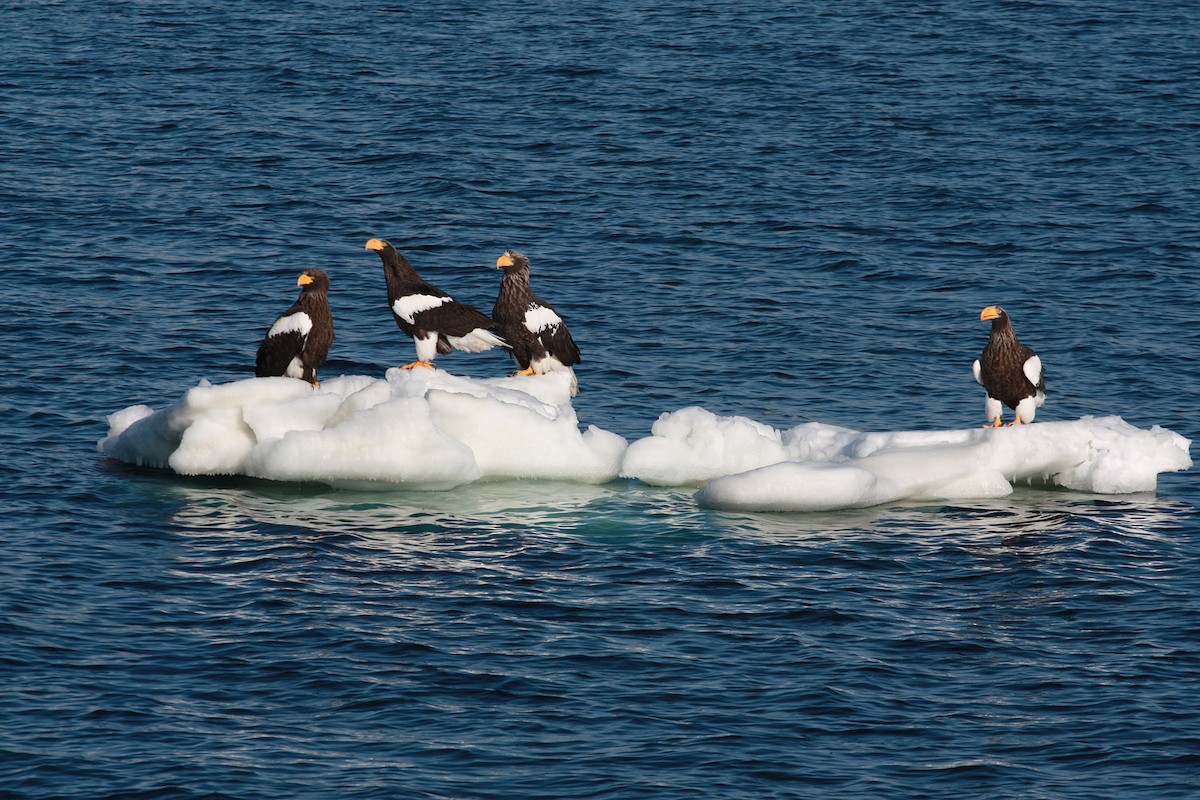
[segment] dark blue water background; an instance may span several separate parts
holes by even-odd
[[[0,384],[0,798],[370,798],[1193,797],[1200,768],[1200,495],[1192,472],[1162,477],[1157,495],[1102,497],[1023,489],[1006,499],[816,515],[741,515],[697,510],[688,490],[536,483],[478,485],[440,494],[360,494],[237,480],[189,480],[108,464],[93,449],[109,413],[138,402],[162,406],[204,377],[218,383],[250,376],[257,339],[293,297],[301,268],[327,269],[338,338],[325,374],[381,374],[413,353],[388,316],[378,258],[361,248],[370,235],[391,238],[432,281],[487,309],[498,285],[494,257],[510,246],[530,254],[536,287],[566,315],[583,352],[580,420],[638,439],[660,413],[692,404],[785,427],[814,420],[879,431],[979,425],[984,401],[969,368],[987,336],[978,309],[999,302],[1046,363],[1050,398],[1039,421],[1105,413],[1199,437],[1196,303],[1200,295],[1200,21],[1192,2],[987,2],[782,4],[162,2],[0,4],[0,256],[4,275]],[[473,376],[505,373],[503,354],[447,356],[442,367]]]

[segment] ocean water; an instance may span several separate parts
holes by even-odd
[[[988,334],[978,309],[1001,303],[1046,365],[1049,398],[1039,421],[1107,414],[1200,439],[1197,304],[1200,287],[1200,25],[1191,2],[1015,2],[720,4],[216,2],[5,3],[0,18],[0,257],[6,279],[0,378],[0,798],[1194,798],[1200,766],[1200,494],[1193,471],[1162,476],[1155,494],[1100,496],[1021,488],[1008,498],[818,514],[732,514],[698,509],[689,489],[535,482],[479,484],[441,493],[342,493],[319,486],[186,478],[106,462],[94,449],[110,413],[139,402],[162,407],[203,378],[218,383],[251,376],[257,340],[295,296],[295,275],[308,266],[330,272],[337,341],[322,375],[380,374],[414,354],[391,320],[371,235],[392,239],[428,279],[487,309],[500,281],[491,264],[509,246],[530,255],[536,289],[565,315],[581,348],[579,419],[637,440],[661,413],[692,405],[785,428],[812,420],[868,430],[963,428],[983,422],[983,397],[970,369]],[[480,377],[511,369],[495,352],[441,358],[442,369]]]

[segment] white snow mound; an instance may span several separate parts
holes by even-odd
[[[97,443],[101,454],[133,464],[170,469],[182,475],[237,475],[291,482],[316,482],[347,489],[447,489],[476,481],[524,478],[602,484],[621,476],[660,486],[697,486],[697,502],[711,508],[757,511],[806,511],[864,507],[903,500],[938,500],[998,497],[1011,493],[1014,484],[1051,485],[1105,495],[1155,490],[1159,473],[1190,468],[1189,440],[1161,427],[1141,430],[1114,416],[991,429],[867,432],[813,422],[782,431],[744,417],[723,417],[695,406],[659,416],[648,436],[629,445],[623,437],[590,425],[582,433],[572,403],[569,373],[489,379],[466,378],[438,370],[391,370],[381,379],[351,375],[328,380],[316,388],[294,378],[253,378],[220,385],[201,383],[165,409],[135,405],[108,416],[109,435]]]
[[[652,436],[632,443],[626,452],[621,474],[657,485],[703,485],[696,497],[701,506],[752,511],[809,511],[864,507],[897,501],[999,497],[1011,493],[1014,484],[1051,485],[1098,494],[1120,494],[1155,490],[1159,473],[1190,468],[1190,440],[1164,428],[1139,429],[1114,416],[1016,426],[1010,428],[927,431],[864,432],[812,422],[782,432],[743,417],[720,417],[695,406],[661,416],[652,428]]]
[[[102,454],[136,465],[167,468],[183,475],[238,475],[284,481],[313,481],[339,488],[445,489],[479,480],[514,478],[552,479],[598,484],[615,479],[627,443],[622,437],[591,425],[582,434],[570,398],[570,376],[565,373],[478,380],[429,369],[390,369],[384,380],[351,375],[323,381],[317,389],[293,378],[253,378],[220,385],[199,384],[170,406],[157,411],[140,404],[109,415],[109,434],[96,445]]]

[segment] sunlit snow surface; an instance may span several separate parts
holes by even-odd
[[[570,399],[569,373],[481,380],[455,376],[439,369],[389,370],[385,380],[355,375],[323,381],[317,389],[291,378],[259,378],[192,388],[177,402],[156,412],[146,406],[132,406],[109,417],[110,434],[97,445],[104,454],[133,464],[169,468],[182,475],[239,475],[283,481],[316,481],[338,488],[446,489],[483,479],[527,478],[606,483],[617,476],[626,441],[620,436],[593,426],[581,433]]]
[[[1190,468],[1189,440],[1158,426],[1143,431],[1116,417],[1086,417],[1075,421],[1039,423],[1010,428],[925,431],[864,432],[813,422],[783,432],[742,417],[719,417],[695,406],[661,416],[653,427],[651,437],[632,443],[625,455],[621,474],[657,485],[705,484],[695,496],[702,506],[752,511],[807,511],[863,507],[896,501],[1001,497],[1011,492],[1014,483],[1049,484],[1086,492],[1116,494],[1155,490],[1158,473]]]
[[[583,433],[570,400],[570,378],[566,373],[483,380],[456,376],[441,370],[391,370],[383,380],[358,375],[327,380],[316,389],[292,378],[260,378],[191,388],[180,400],[158,411],[139,404],[109,416],[109,435],[97,444],[103,454],[137,465],[168,468],[182,475],[240,475],[282,481],[312,481],[340,488],[448,489],[475,481],[523,478],[601,484],[622,476],[658,486],[702,486],[695,496],[702,506],[751,511],[804,511],[864,507],[897,501],[999,497],[1011,492],[1014,483],[1045,484],[1094,493],[1115,494],[1155,490],[1158,473],[1190,468],[1189,440],[1161,427],[1140,430],[1113,416],[1008,428],[868,433],[814,422],[783,431],[743,417],[721,417],[696,406],[661,415],[647,437],[628,445],[621,436],[589,425]]]

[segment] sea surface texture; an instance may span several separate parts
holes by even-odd
[[[809,798],[1195,798],[1200,771],[1200,494],[1194,470],[1162,475],[1155,493],[1099,496],[1023,486],[1007,498],[820,513],[741,514],[701,509],[689,487],[532,481],[482,482],[443,492],[339,492],[323,485],[183,476],[108,461],[95,450],[110,414],[140,402],[160,409],[203,380],[218,384],[252,377],[256,346],[309,266],[328,271],[337,338],[321,376],[382,375],[415,355],[391,319],[372,236],[392,240],[430,281],[489,311],[500,281],[494,260],[510,246],[530,256],[535,289],[565,316],[581,351],[578,420],[637,441],[661,414],[692,406],[785,429],[813,420],[866,431],[961,429],[983,424],[984,395],[970,371],[989,334],[979,309],[999,303],[1045,364],[1048,399],[1036,423],[1112,415],[1200,440],[1200,21],[1194,1],[949,0],[925,3],[344,2],[11,2],[0,3],[0,353],[0,798],[158,800]],[[503,376],[514,368],[503,352],[441,356],[439,368],[462,376]]]

